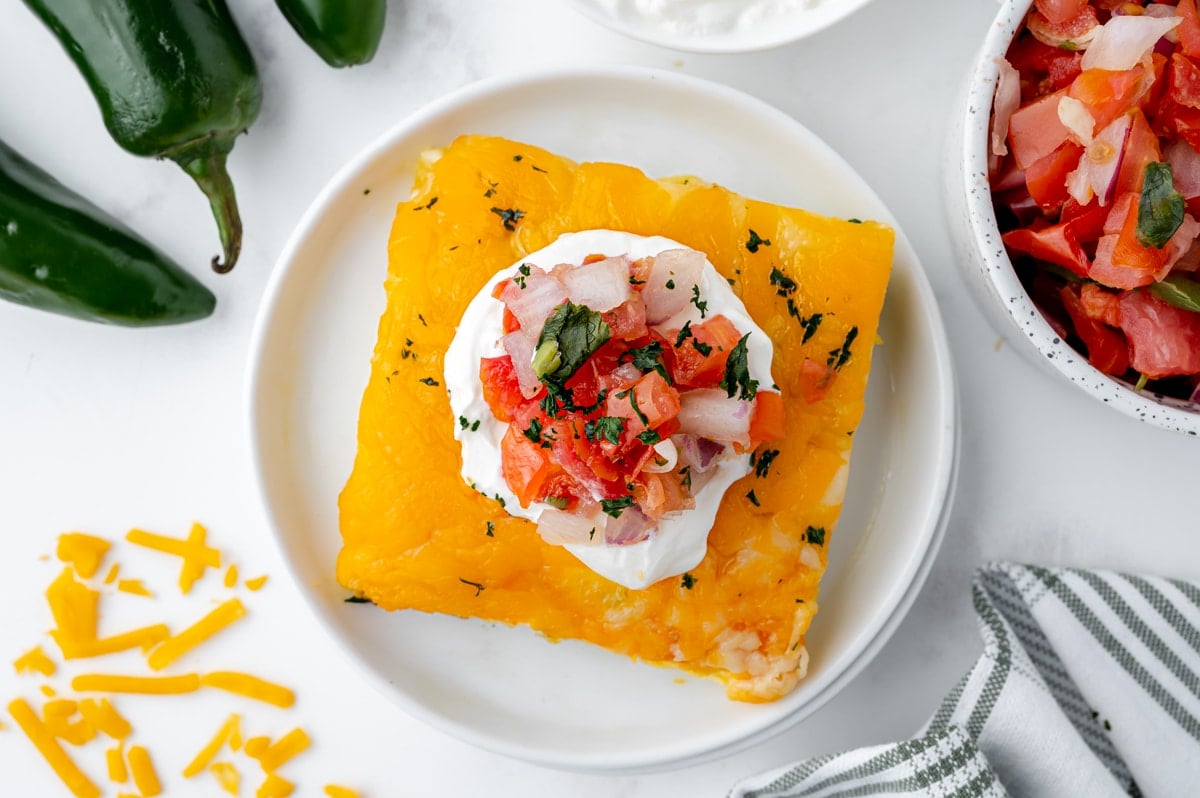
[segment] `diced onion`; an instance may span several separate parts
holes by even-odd
[[[1105,206],[1112,198],[1132,125],[1130,115],[1122,115],[1105,127],[1086,148],[1080,158],[1078,166],[1067,178],[1068,193],[1082,205],[1086,204],[1095,196],[1100,206]]]
[[[1074,134],[1078,141],[1086,146],[1092,142],[1094,133],[1095,121],[1093,117],[1082,102],[1065,94],[1059,101],[1057,108],[1057,114],[1060,121]]]
[[[686,434],[700,435],[722,443],[738,443],[748,446],[752,403],[728,396],[723,389],[698,389],[681,394],[681,408],[677,418],[680,424],[680,431]]]
[[[613,546],[626,545],[639,542],[648,538],[651,532],[657,525],[655,521],[647,516],[636,506],[622,508],[619,516],[607,518],[605,530],[605,543]]]
[[[531,265],[528,275],[520,275],[520,282],[509,282],[498,297],[516,317],[522,328],[531,331],[534,336],[539,334],[546,320],[558,305],[567,300],[567,291],[563,284],[537,267]]]
[[[605,540],[606,516],[601,513],[587,514],[578,514],[554,508],[546,508],[537,521],[537,531],[546,543],[553,545],[576,544],[602,544]]]
[[[1095,69],[1125,71],[1137,66],[1156,42],[1182,22],[1179,16],[1161,17],[1143,14],[1136,16],[1113,16],[1101,27],[1083,55],[1081,66],[1082,70]]]
[[[629,299],[632,289],[629,280],[629,258],[623,255],[554,271],[566,290],[568,298],[575,304],[584,306],[596,312],[604,312],[612,309]]]
[[[646,307],[646,316],[648,324],[658,324],[672,317],[687,306],[691,298],[692,287],[700,283],[706,259],[703,253],[688,249],[674,249],[664,251],[653,257],[650,272],[642,291],[642,297]]]
[[[501,346],[512,359],[515,375],[524,398],[531,398],[536,395],[541,388],[541,384],[534,371],[532,365],[533,355],[537,339],[523,328],[504,336],[501,340]]]
[[[1164,153],[1164,159],[1170,164],[1175,189],[1183,196],[1189,199],[1200,195],[1200,153],[1183,139],[1177,139],[1168,146]]]
[[[1006,58],[1001,57],[996,59],[998,70],[997,85],[994,98],[991,137],[991,150],[994,155],[1001,156],[1008,154],[1007,140],[1009,125],[1012,114],[1020,107],[1020,77],[1018,72]]]

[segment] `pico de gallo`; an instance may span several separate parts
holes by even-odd
[[[694,498],[723,458],[748,453],[763,442],[784,437],[784,409],[780,393],[752,377],[747,349],[750,332],[744,334],[724,315],[710,311],[701,290],[705,256],[693,250],[672,249],[651,257],[589,255],[581,263],[558,265],[548,271],[526,262],[496,285],[492,295],[504,305],[502,355],[480,359],[479,375],[484,399],[495,418],[506,426],[500,444],[502,476],[523,507],[541,503],[538,530],[549,543],[625,545],[648,539],[665,516],[695,507]]]
[[[1036,0],[1000,65],[990,142],[991,190],[1004,242],[1024,285],[1059,335],[1083,352],[1098,370],[1166,395],[1200,402],[1200,248],[1195,245],[1200,228],[1200,30],[1196,0],[1181,0],[1177,4],[1088,0]]]

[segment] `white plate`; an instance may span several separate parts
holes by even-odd
[[[895,221],[871,190],[835,153],[797,122],[767,105],[720,85],[648,69],[604,68],[525,76],[476,84],[408,118],[343,169],[314,202],[284,250],[269,287],[252,342],[248,386],[252,449],[261,494],[285,558],[319,619],[379,689],[410,713],[461,739],[497,752],[559,768],[599,772],[636,771],[689,764],[750,745],[810,714],[861,669],[899,623],[923,579],[942,532],[942,515],[953,489],[957,422],[951,365],[935,299],[910,245],[900,233],[868,395],[868,409],[856,443],[846,510],[834,539],[817,618],[807,644],[812,656],[809,676],[796,691],[775,704],[751,705],[728,701],[720,684],[645,665],[577,641],[551,644],[527,629],[343,603],[347,592],[334,581],[334,562],[340,546],[336,499],[352,467],[359,407],[384,298],[387,238],[396,203],[408,197],[417,153],[466,132],[497,134],[539,145],[577,160],[611,160],[632,164],[655,176],[694,173],[750,196],[842,216]]]
[[[871,0],[757,0],[753,4],[748,0],[570,0],[571,4],[585,16],[631,38],[669,48],[699,53],[734,53],[764,50],[796,41],[818,32],[856,11]]]

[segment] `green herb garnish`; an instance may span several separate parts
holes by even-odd
[[[560,384],[565,381],[602,345],[611,338],[611,329],[599,314],[582,305],[576,305],[568,301],[557,307],[546,322],[538,339],[532,363],[535,375],[544,382],[554,381]]]
[[[756,253],[760,246],[768,246],[771,244],[770,240],[761,238],[753,229],[749,229],[749,239],[745,245],[747,250],[752,253]]]
[[[1151,294],[1164,301],[1183,310],[1200,313],[1200,283],[1189,277],[1177,273],[1168,275],[1165,279],[1160,282],[1152,284],[1149,289]]]
[[[594,442],[601,438],[608,440],[613,445],[619,445],[620,436],[624,430],[625,419],[620,417],[605,416],[594,420],[586,421],[585,426],[585,434],[588,440]]]
[[[823,527],[808,526],[806,530],[806,538],[808,542],[814,545],[823,546],[825,541],[826,531]]]
[[[529,427],[523,431],[524,436],[534,443],[539,443],[541,440],[542,426],[540,422],[537,418],[532,418],[530,421]]]
[[[644,372],[656,371],[665,379],[668,384],[674,383],[662,362],[662,346],[660,342],[654,341],[645,346],[629,350],[622,355],[622,360],[628,359],[635,367]]]
[[[690,301],[698,310],[702,319],[706,318],[707,306],[707,301],[702,301],[698,283],[697,285],[693,285],[692,296]]]
[[[684,589],[691,590],[696,582],[696,578],[688,572],[685,572],[681,578],[681,587]]]
[[[753,489],[746,494],[746,498],[755,506],[757,507],[761,506],[760,502],[756,495]]]
[[[1162,249],[1182,224],[1185,211],[1184,197],[1174,188],[1171,167],[1168,163],[1150,162],[1145,167],[1143,188],[1139,199],[1136,232],[1137,241],[1144,246]]]
[[[510,232],[515,231],[516,225],[525,214],[525,212],[518,209],[503,209],[496,207],[491,207],[491,212],[500,216],[505,230]]]
[[[775,459],[781,452],[777,449],[766,449],[761,452],[754,463],[755,473],[757,477],[766,477]]]
[[[440,384],[437,380],[431,377],[420,378],[419,381],[424,384],[433,387],[439,386]]]
[[[647,445],[652,446],[662,440],[661,434],[657,430],[651,429],[647,429],[637,435],[638,440]]]
[[[750,333],[746,333],[728,355],[724,376],[719,385],[731,397],[737,396],[741,400],[749,401],[755,398],[758,386],[758,382],[750,377],[746,345]]]
[[[857,336],[858,332],[857,326],[853,326],[847,333],[842,345],[836,349],[830,351],[827,358],[827,365],[837,370],[844,366],[851,356],[851,352],[850,348]]]
[[[602,499],[600,503],[603,511],[610,516],[615,518],[619,518],[624,509],[634,506],[634,500],[631,494],[615,499]]]

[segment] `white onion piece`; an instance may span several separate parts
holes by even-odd
[[[1007,138],[1011,116],[1020,106],[1020,77],[1018,72],[1006,58],[1001,57],[996,59],[998,69],[997,84],[994,98],[991,137],[991,150],[994,155],[1002,156],[1008,154]]]
[[[1152,3],[1147,5],[1143,9],[1143,13],[1148,16],[1163,18],[1168,18],[1177,16],[1177,6],[1160,3]],[[1178,43],[1177,29],[1166,32],[1164,38],[1171,43]]]
[[[532,360],[536,344],[536,337],[523,328],[503,336],[500,342],[503,349],[512,359],[514,370],[522,395],[527,399],[535,396],[542,387],[532,367]]]
[[[542,511],[537,523],[537,532],[548,544],[555,545],[575,544],[598,545],[605,543],[605,532],[607,516],[598,511],[588,514],[578,514],[548,507]]]
[[[702,252],[686,249],[673,249],[664,251],[653,257],[649,274],[641,292],[646,308],[647,324],[658,324],[670,318],[685,308],[691,299],[692,287],[700,284],[706,258]],[[673,288],[666,286],[669,281]]]
[[[1081,66],[1083,70],[1094,69],[1126,71],[1137,65],[1158,40],[1181,23],[1181,17],[1157,17],[1143,14],[1136,16],[1114,16],[1101,27],[1083,55]]]
[[[623,255],[559,270],[556,266],[555,273],[565,288],[569,299],[575,304],[585,306],[593,311],[602,313],[618,306],[630,298],[632,290],[629,280],[629,257]]]
[[[1132,116],[1122,115],[1105,127],[1085,149],[1080,158],[1078,166],[1067,178],[1068,193],[1080,204],[1087,204],[1094,195],[1100,206],[1104,206],[1111,200],[1132,127]]]
[[[1177,139],[1168,146],[1164,153],[1164,159],[1170,164],[1175,189],[1186,198],[1200,197],[1200,153],[1183,139]]]
[[[678,451],[675,445],[670,439],[658,441],[653,447],[657,455],[644,466],[643,470],[652,473],[665,473],[673,471],[678,461]],[[657,460],[664,461],[660,464]]]
[[[1082,102],[1065,94],[1059,101],[1057,108],[1057,114],[1060,121],[1074,134],[1078,141],[1086,146],[1092,142],[1095,124],[1094,118]]]
[[[681,408],[677,418],[680,424],[680,432],[700,436],[723,443],[739,443],[744,446],[749,444],[749,427],[754,403],[727,396],[723,389],[698,389],[683,393],[680,398]]]
[[[657,526],[657,522],[647,516],[635,506],[622,509],[619,516],[615,518],[609,517],[606,522],[604,542],[608,545],[620,546],[639,542],[648,538],[651,532]]]
[[[515,282],[508,283],[502,291],[499,298],[516,317],[523,329],[530,331],[535,336],[539,335],[546,320],[558,305],[567,300],[567,291],[563,284],[536,266],[531,266],[529,275],[523,276],[523,288]]]

